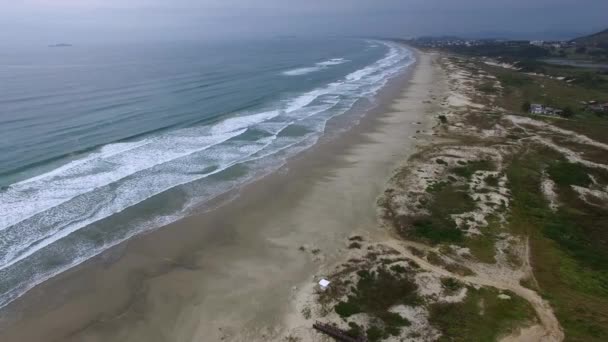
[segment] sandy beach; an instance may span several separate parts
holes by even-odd
[[[243,188],[234,200],[219,202],[217,208],[133,239],[35,288],[0,313],[0,341],[272,341],[284,336],[297,289],[311,285],[342,256],[348,237],[357,234],[366,236],[378,233],[376,199],[382,192],[395,167],[432,138],[430,134],[438,104],[431,99],[443,93],[446,86],[432,54],[417,53],[417,62],[405,76],[389,85],[380,98],[381,104],[347,132],[336,133],[291,160],[280,170]]]

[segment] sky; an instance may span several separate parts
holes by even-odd
[[[62,42],[76,43],[88,41],[150,41],[216,39],[234,39],[244,37],[270,37],[287,35],[308,36],[375,36],[406,37],[426,35],[455,35],[475,37],[488,36],[508,36],[514,38],[567,38],[571,35],[584,34],[608,28],[608,0],[0,0],[0,41],[9,44],[13,42],[40,43],[46,44]]]

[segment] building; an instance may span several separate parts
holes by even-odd
[[[551,115],[562,116],[563,114],[563,110],[550,107],[545,107],[544,114],[547,115]]]
[[[547,106],[545,106],[542,104],[531,104],[530,107],[530,112],[531,114],[542,115],[551,115],[562,116],[564,112],[563,110]]]
[[[544,114],[545,108],[542,104],[531,104],[530,107],[530,113],[533,114],[538,114],[536,115]]]
[[[592,111],[598,113],[608,113],[608,103],[597,103],[591,104],[590,102],[590,104],[587,108]]]

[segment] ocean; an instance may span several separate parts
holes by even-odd
[[[279,167],[291,156],[314,145],[325,132],[328,120],[347,112],[356,105],[373,105],[377,93],[390,79],[403,73],[415,60],[410,50],[393,42],[356,39],[334,39],[318,40],[279,38],[265,41],[143,44],[112,46],[85,46],[6,49],[0,52],[0,307],[6,305],[36,285],[74,266],[135,235],[179,220],[208,201]]]

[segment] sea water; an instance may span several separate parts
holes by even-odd
[[[415,59],[408,49],[393,42],[352,39],[307,40],[303,39],[276,39],[264,41],[230,42],[184,42],[111,46],[34,47],[0,51],[0,307],[7,304],[37,284],[88,259],[137,234],[175,221],[206,201],[240,186],[262,172],[278,168],[290,156],[311,146],[324,134],[328,120],[345,113],[360,101],[371,101],[389,79],[402,73]]]

